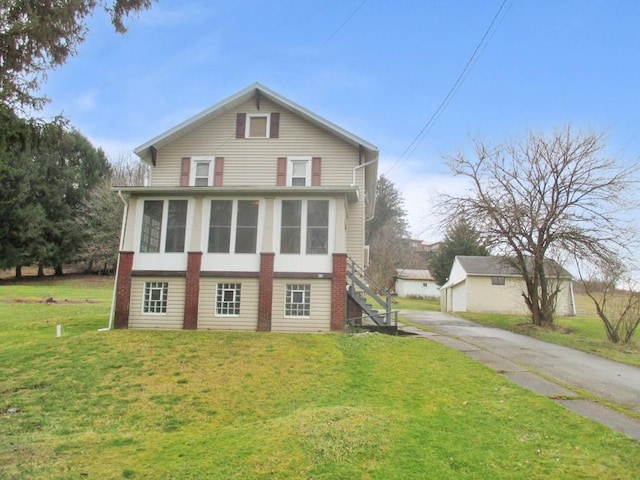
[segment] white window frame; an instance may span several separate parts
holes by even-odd
[[[290,197],[278,199],[274,202],[274,216],[273,243],[276,254],[274,267],[276,271],[291,272],[325,272],[330,273],[332,269],[332,255],[335,251],[336,245],[336,199],[317,197]],[[308,208],[306,203],[310,200],[324,200],[329,202],[328,239],[328,250],[326,254],[306,254]],[[301,226],[300,253],[284,253],[280,252],[282,231],[282,200],[301,200],[303,204],[301,215]]]
[[[257,138],[259,139],[270,138],[270,113],[261,113],[259,114],[247,114],[246,117],[245,134],[245,138]],[[251,120],[254,118],[266,118],[265,136],[250,136],[251,129],[250,131]]]
[[[208,210],[203,217],[205,229],[204,251],[210,255],[259,255],[261,247],[261,241],[262,227],[261,229],[263,211],[264,207],[259,198],[210,198],[206,200],[208,204]],[[211,206],[211,201],[232,201],[231,219],[229,245],[229,252],[208,252]],[[251,253],[235,253],[236,246],[238,213],[238,201],[253,201],[258,202],[258,213],[256,235],[256,251]]]
[[[194,187],[196,184],[196,170],[197,164],[204,163],[209,163],[207,182],[207,186],[213,186],[213,182],[215,165],[215,157],[206,157],[192,157],[191,162],[189,185]],[[203,176],[198,178],[204,178]]]
[[[241,299],[241,283],[233,282],[228,283],[216,283],[216,299],[214,317],[240,317]],[[224,305],[229,303],[238,304],[237,309],[237,313],[220,313],[225,308]],[[234,298],[232,302],[224,302],[224,293],[227,291],[233,291]],[[219,300],[220,289],[222,292],[222,300]],[[226,309],[231,308],[227,306]]]
[[[167,312],[168,302],[168,282],[161,282],[152,281],[148,282],[144,282],[143,286],[142,305],[142,315],[152,315],[156,316],[161,315],[165,316]],[[156,302],[155,300],[151,300],[151,293],[155,290],[160,290],[161,294],[160,304],[160,308],[165,309],[162,311],[149,311],[150,302]],[[149,289],[149,299],[147,299],[147,292]]]
[[[297,156],[293,157],[287,157],[287,173],[286,186],[293,186],[293,168],[294,162],[300,162],[304,161],[306,165],[305,178],[305,187],[311,186],[311,170],[312,158],[305,156]]]
[[[286,284],[285,288],[284,309],[284,317],[289,318],[310,318],[311,308],[311,284]],[[292,305],[303,305],[302,308],[307,310],[307,314],[302,315],[287,313],[288,310],[292,310]],[[303,292],[303,304],[294,303],[293,301],[289,302],[287,297],[291,296],[292,301],[293,299],[293,294],[297,292]]]
[[[170,255],[185,255],[187,251],[190,240],[192,228],[192,203],[190,199],[182,197],[170,198],[153,198],[142,198],[140,204],[140,221],[137,222],[136,248],[136,252],[142,256],[163,254]],[[142,226],[144,214],[144,201],[163,201],[162,219],[160,235],[160,247],[158,252],[141,252]],[[176,200],[187,201],[186,223],[184,243],[184,252],[166,252],[166,245],[168,222],[169,202]]]

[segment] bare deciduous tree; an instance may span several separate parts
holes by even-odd
[[[579,269],[580,276],[582,285],[586,294],[594,303],[597,315],[603,323],[607,337],[610,342],[624,344],[629,342],[640,324],[640,292],[628,271],[623,261],[612,259],[595,264],[591,264]]]
[[[507,255],[522,276],[526,287],[523,296],[531,314],[532,322],[537,325],[553,325],[556,276],[549,276],[545,268],[545,259],[570,255],[579,259],[600,258],[615,258],[617,248],[625,246],[630,232],[628,226],[620,218],[621,211],[631,206],[630,197],[638,169],[637,165],[625,167],[605,156],[601,134],[575,134],[569,126],[550,135],[530,134],[525,140],[509,142],[494,148],[482,142],[476,142],[476,159],[469,159],[462,154],[447,159],[454,174],[468,179],[471,187],[469,194],[461,196],[443,196],[439,204],[449,218],[461,217],[470,219],[478,231],[490,241],[495,251]]]

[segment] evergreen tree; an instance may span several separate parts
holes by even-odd
[[[444,240],[442,242],[438,251],[432,256],[430,264],[430,270],[437,284],[441,286],[447,281],[454,261],[457,255],[463,255],[484,256],[489,255],[487,246],[478,233],[465,218],[459,218],[452,224],[447,229]]]
[[[376,235],[384,228],[392,228],[394,233],[400,238],[408,237],[406,215],[404,207],[404,200],[394,184],[383,175],[381,175],[378,180],[376,187],[376,201],[374,218],[370,220],[366,223],[365,236],[365,244],[371,244]]]
[[[0,57],[2,64],[0,71],[0,104],[14,110],[42,107],[46,99],[34,95],[47,71],[66,62],[68,58],[76,53],[76,48],[84,39],[87,29],[87,21],[98,5],[109,12],[114,29],[121,33],[127,31],[123,21],[128,14],[139,12],[150,7],[153,0],[74,0],[70,1],[48,0],[35,1],[19,1],[3,2],[0,12]]]
[[[37,197],[46,215],[43,236],[45,248],[41,251],[37,264],[54,267],[56,274],[62,274],[62,265],[79,260],[79,254],[87,234],[76,220],[80,213],[84,203],[95,186],[103,179],[109,175],[109,165],[103,151],[95,148],[86,138],[76,131],[69,131],[59,126],[50,126],[44,133],[37,155],[38,182]]]

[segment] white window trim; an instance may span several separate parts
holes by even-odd
[[[208,197],[204,199],[205,205],[203,209],[203,216],[202,220],[203,224],[201,241],[203,246],[203,251],[205,255],[233,255],[252,256],[260,254],[262,247],[262,240],[265,209],[265,205],[263,199],[250,197],[244,198],[215,197],[215,198]],[[230,244],[230,252],[208,252],[208,246],[211,209],[211,200],[220,201],[232,201],[231,225]],[[235,253],[235,249],[237,232],[237,223],[238,201],[257,201],[259,205],[257,225],[256,253]]]
[[[253,138],[262,139],[266,138],[270,138],[270,113],[262,113],[258,114],[247,114],[245,124],[245,139]],[[260,136],[261,137],[256,137],[250,136],[250,126],[252,118],[257,118],[259,117],[266,118],[266,134],[264,137]]]
[[[311,318],[311,298],[310,300],[311,292],[311,284],[304,284],[298,283],[296,284],[286,284],[284,294],[284,308],[283,315],[285,318],[306,319]],[[287,315],[287,288],[289,285],[294,286],[298,286],[300,285],[305,286],[309,286],[308,292],[309,308],[309,315]],[[307,293],[306,288],[303,292]],[[300,291],[299,289],[294,291]]]
[[[322,198],[302,198],[292,197],[285,200],[293,200],[302,201],[301,222],[301,226],[300,253],[284,253],[280,252],[282,228],[282,199],[278,199],[275,208],[276,223],[274,225],[274,244],[277,248],[277,254],[286,257],[294,257],[317,258],[330,256],[334,253],[336,228],[335,222],[336,214],[336,208],[334,199]],[[328,235],[328,250],[326,254],[307,254],[306,249],[308,210],[308,201],[321,200],[329,202]]]
[[[186,255],[191,238],[191,231],[193,230],[192,209],[192,201],[188,198],[181,197],[171,198],[166,198],[146,197],[141,199],[139,219],[136,223],[136,236],[135,240],[136,244],[136,253],[143,256],[152,255]],[[163,201],[163,207],[160,242],[160,248],[158,252],[141,252],[140,247],[142,232],[142,222],[144,214],[144,201]],[[187,200],[187,206],[185,240],[185,252],[165,252],[166,244],[169,200]]]
[[[189,186],[195,186],[196,174],[196,164],[201,163],[209,163],[208,178],[207,186],[213,186],[213,182],[215,165],[215,157],[204,156],[200,157],[191,157],[191,165],[189,175]]]
[[[305,183],[305,187],[311,186],[311,170],[312,158],[307,156],[296,156],[294,157],[287,157],[287,173],[286,186],[292,186],[293,174],[293,163],[296,161],[306,161]]]
[[[141,310],[141,314],[147,316],[166,316],[169,305],[168,302],[168,282],[164,281],[145,281],[142,285],[142,297]],[[167,305],[164,312],[145,312],[145,296],[146,292],[147,284],[152,284],[155,283],[167,284],[167,296],[163,299]],[[164,288],[163,291],[164,294]]]
[[[231,284],[240,286],[240,292],[241,300],[242,302],[241,285],[243,285],[239,282],[218,282],[216,285],[215,296],[214,317],[218,317],[235,318],[240,317],[240,313],[236,314],[226,314],[218,313],[218,301],[217,297],[218,293],[218,289],[220,285]],[[237,297],[237,289],[234,289],[234,301]]]

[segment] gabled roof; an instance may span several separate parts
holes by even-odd
[[[365,150],[367,161],[375,160],[378,156],[378,148],[367,141],[340,127],[286,98],[274,91],[257,82],[190,118],[139,146],[133,151],[144,161],[150,164],[152,147],[158,149],[191,131],[246,102],[255,96],[259,95],[292,112],[351,144],[357,147],[361,147]]]
[[[504,257],[488,256],[456,256],[456,258],[468,275],[485,276],[521,276],[519,272],[509,263],[508,259]],[[573,278],[570,273],[553,260],[547,259],[545,263],[545,270],[548,275],[555,275],[559,273],[559,276],[563,278]]]
[[[406,280],[429,280],[434,281],[433,277],[430,271],[428,270],[404,269],[396,269],[396,278]]]

